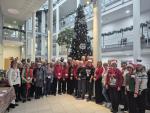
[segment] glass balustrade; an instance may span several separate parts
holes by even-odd
[[[25,39],[25,31],[23,30],[16,29],[5,27],[3,29],[3,39],[6,40],[20,41],[24,41]]]

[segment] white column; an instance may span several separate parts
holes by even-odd
[[[57,5],[56,12],[56,31],[57,37],[58,39],[59,29],[60,28],[59,21],[59,7]],[[59,55],[59,45],[57,43],[56,48],[56,57],[60,56]]]
[[[101,0],[97,0],[97,3],[94,5],[93,10],[93,53],[94,65],[96,65],[97,61],[100,60],[101,60],[101,41],[100,43],[101,39]]]
[[[33,13],[32,16],[32,46],[31,44],[32,48],[31,59],[31,61],[35,61],[35,51],[36,37],[36,13]]]
[[[140,36],[141,38],[140,29],[140,0],[133,0],[133,38],[134,36],[133,45],[133,51],[134,63],[137,63],[137,59],[141,59],[141,41]]]
[[[3,33],[3,16],[1,11],[1,7],[0,10],[0,44],[2,44],[3,40],[2,33],[3,35],[2,31]]]
[[[79,5],[81,1],[82,0],[77,0],[77,9]]]
[[[45,54],[46,52],[45,53],[46,47],[45,45],[46,45],[45,41],[46,39],[45,35],[43,35],[41,37],[41,53],[42,57],[46,58],[45,57]],[[46,26],[45,17],[45,11],[42,11],[42,15],[41,18],[42,16],[41,28],[41,32],[44,34],[45,34],[45,24]]]
[[[48,8],[49,6],[48,13],[48,62],[50,62],[52,58],[53,53],[52,49],[53,51],[53,0],[49,0],[48,3]]]
[[[0,69],[4,69],[4,65],[3,52],[3,34],[2,36],[3,32],[3,17],[1,9],[1,6],[0,8],[0,60],[1,58],[0,63]]]

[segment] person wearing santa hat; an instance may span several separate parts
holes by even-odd
[[[102,63],[103,62],[99,61],[97,62],[97,66],[95,70],[94,81],[95,79],[95,100],[97,104],[102,104],[103,100],[102,89],[102,76],[103,70]]]
[[[123,82],[120,93],[121,98],[121,102],[120,103],[122,107],[121,111],[127,111],[128,109],[128,102],[127,95],[125,95],[125,84],[126,74],[128,73],[127,66],[127,62],[121,62],[121,67],[122,67],[121,71],[123,79]]]
[[[108,90],[106,88],[106,78],[108,74],[109,66],[108,68],[108,63],[103,63],[103,69],[102,78],[102,82],[103,86],[102,93],[106,102],[105,106],[109,108],[111,107],[110,98],[109,97]]]
[[[135,72],[135,68],[133,64],[130,64],[127,66],[128,72],[126,75],[125,83],[126,89],[126,93],[128,97],[128,105],[129,113],[138,113],[137,110],[137,101],[136,103],[138,94],[138,89],[139,85],[138,84],[138,80],[137,76]]]
[[[113,113],[117,113],[118,112],[119,100],[119,92],[120,92],[123,80],[123,78],[121,72],[117,67],[117,63],[116,62],[112,62],[111,64],[112,68],[109,69],[108,74],[106,78],[106,88],[109,89],[109,93],[111,101],[112,107],[112,111]]]
[[[87,88],[88,96],[87,101],[90,101],[92,98],[93,90],[93,86],[94,80],[93,82],[95,68],[94,67],[92,63],[92,60],[88,60],[86,67],[86,71],[87,79],[86,77],[87,83]]]

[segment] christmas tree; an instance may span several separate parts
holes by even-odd
[[[75,19],[75,23],[74,27],[75,37],[73,38],[71,48],[70,57],[72,57],[72,59],[79,60],[81,60],[81,57],[84,56],[91,56],[92,54],[91,45],[89,43],[87,33],[88,35],[87,25],[85,16],[83,8],[83,6],[79,5],[79,8],[78,6],[77,11]]]

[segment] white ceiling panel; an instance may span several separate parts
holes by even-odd
[[[44,2],[46,2],[46,0],[0,0],[0,6],[2,10],[3,15],[7,18],[12,18],[20,21],[24,21],[29,18],[32,14],[32,13],[37,11]]]

